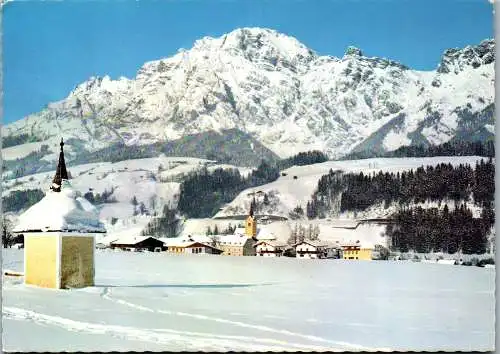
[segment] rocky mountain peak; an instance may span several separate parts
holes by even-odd
[[[465,68],[471,66],[475,69],[482,65],[485,65],[493,63],[495,59],[495,41],[492,39],[487,39],[474,46],[467,46],[464,48],[452,48],[445,51],[438,66],[437,71],[439,73],[448,73],[452,72],[457,74]]]
[[[353,46],[350,46],[346,49],[345,56],[363,56],[362,50],[358,48]]]
[[[473,47],[448,50],[443,57],[441,73],[416,71],[389,59],[365,56],[359,48],[349,47],[342,59],[318,55],[294,38],[270,29],[256,28],[241,28],[219,37],[206,37],[196,41],[192,50],[182,50],[170,57],[145,63],[133,79],[112,80],[109,76],[93,77],[77,86],[66,99],[48,105],[47,109],[3,127],[4,136],[32,135],[44,137],[59,131],[82,142],[87,149],[96,149],[117,141],[132,145],[147,144],[179,139],[186,135],[231,129],[239,129],[282,157],[313,149],[323,150],[333,157],[341,156],[355,148],[396,149],[402,145],[414,143],[437,143],[448,141],[459,131],[463,134],[471,126],[460,121],[473,118],[456,116],[455,109],[470,106],[469,113],[476,115],[494,102],[494,66],[488,64],[494,61],[494,40],[486,40]],[[492,125],[488,111],[473,132],[482,137],[490,134]]]

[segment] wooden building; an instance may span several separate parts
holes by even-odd
[[[142,251],[159,252],[165,250],[164,243],[156,238],[149,236],[139,236],[135,237],[128,237],[120,238],[110,243],[110,249],[120,249],[126,251],[133,251],[138,252]]]
[[[190,235],[186,238],[164,238],[162,239],[165,245],[166,252],[177,254],[209,254],[216,255],[221,254],[223,250],[210,244],[211,240],[207,236],[203,235],[193,236]]]

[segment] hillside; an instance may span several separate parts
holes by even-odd
[[[213,161],[182,157],[174,158],[162,156],[156,158],[129,160],[115,163],[107,162],[68,166],[68,170],[72,177],[71,181],[73,188],[83,195],[91,193],[94,204],[98,207],[101,219],[110,233],[122,230],[139,233],[155,214],[160,214],[165,204],[175,208],[178,200],[180,183],[186,174],[206,167],[209,171],[219,167],[226,168],[237,168],[230,165],[215,165]],[[2,197],[10,196],[12,192],[39,189],[44,193],[48,191],[55,171],[36,174],[8,181],[3,181]],[[15,220],[20,211],[7,213],[10,219]],[[248,168],[239,168],[241,174],[246,176],[249,172]],[[135,207],[132,202],[134,196],[137,202]],[[7,207],[4,202],[3,209]]]
[[[381,158],[341,161],[332,161],[306,166],[295,166],[283,171],[281,176],[276,181],[256,188],[248,189],[242,192],[228,205],[215,216],[220,218],[235,215],[245,214],[249,208],[254,192],[263,192],[255,194],[258,204],[257,214],[266,214],[289,217],[291,211],[299,205],[306,212],[306,205],[317,187],[319,179],[331,170],[339,170],[345,172],[362,172],[367,175],[378,171],[389,172],[400,172],[406,170],[415,169],[421,166],[435,166],[441,163],[450,163],[454,166],[461,164],[469,164],[473,165],[478,161],[486,158],[475,156],[451,157],[409,158]],[[383,217],[391,214],[395,209],[394,205],[386,209],[382,207],[374,207],[359,213],[347,212],[340,214],[333,211],[329,218],[366,218]],[[265,205],[263,201],[264,193],[268,195],[269,204]]]

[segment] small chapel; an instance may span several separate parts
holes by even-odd
[[[64,143],[61,138],[59,159],[55,174],[51,185],[44,198],[20,215],[18,223],[14,229],[14,233],[24,235],[24,283],[30,285],[56,289],[79,288],[94,285],[95,267],[95,235],[106,233],[103,223],[99,219],[99,215],[97,209],[77,191],[72,188],[66,167],[63,147]]]

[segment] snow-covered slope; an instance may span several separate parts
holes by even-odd
[[[162,157],[155,158],[130,160],[114,163],[106,162],[80,165],[67,167],[72,177],[71,186],[81,197],[90,191],[97,199],[97,195],[109,194],[107,203],[99,204],[98,209],[99,217],[104,223],[108,234],[114,234],[126,230],[139,233],[147,225],[154,213],[161,214],[164,206],[176,207],[179,195],[180,181],[183,175],[189,172],[198,170],[205,166],[211,169],[219,167],[226,168],[237,168],[229,165],[215,165],[212,161],[194,158],[172,157]],[[40,189],[47,193],[55,171],[50,171],[3,182],[2,196],[7,196],[12,192],[18,190]],[[131,201],[135,197],[137,201],[136,209],[140,211],[140,203],[144,204],[145,211],[144,215],[134,215],[134,206]],[[18,216],[14,213],[9,213],[9,217],[16,225]],[[244,174],[248,173],[248,169],[241,168],[240,172]]]
[[[281,176],[274,182],[255,188],[244,190],[229,204],[214,217],[219,218],[244,214],[248,211],[255,191],[258,207],[256,213],[261,214],[288,217],[291,210],[300,205],[305,212],[307,202],[311,200],[311,196],[317,187],[318,182],[322,175],[328,174],[329,170],[340,170],[347,173],[351,172],[369,174],[380,172],[394,172],[413,169],[429,165],[433,166],[443,163],[450,163],[454,166],[461,164],[469,164],[474,166],[476,162],[485,158],[474,156],[461,156],[459,157],[398,158],[381,158],[341,161],[332,161],[306,166],[295,166],[283,171],[286,176]],[[383,217],[389,215],[394,209],[372,208],[365,213],[339,215],[343,218],[364,218]],[[269,202],[268,206],[263,203],[264,194],[268,194]]]
[[[392,150],[409,143],[442,143],[456,136],[463,138],[467,135],[483,138],[492,134],[493,119],[495,42],[488,39],[475,46],[446,51],[436,71],[416,71],[391,60],[366,56],[358,49],[350,47],[342,58],[318,55],[294,38],[269,29],[255,28],[241,28],[217,38],[206,37],[195,42],[190,50],[181,50],[174,56],[146,63],[139,69],[135,78],[94,77],[80,84],[63,100],[49,104],[47,108],[2,128],[3,137],[24,134],[44,141],[52,147],[61,136],[81,141],[80,149],[94,151],[114,143],[137,144],[141,145],[181,138],[187,134],[238,129],[249,134],[283,158],[304,150],[321,149],[335,158],[356,149]],[[16,156],[14,150],[3,157]]]

